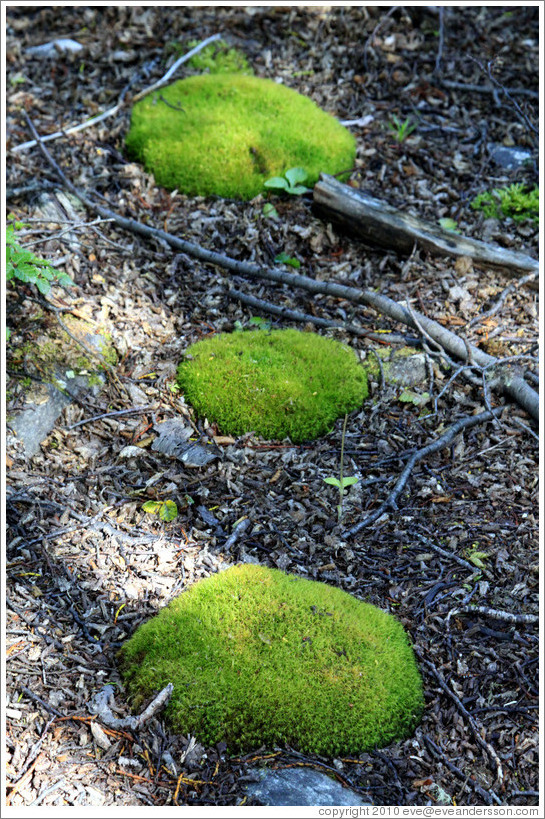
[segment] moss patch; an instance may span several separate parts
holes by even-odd
[[[303,167],[307,172],[310,185],[317,181],[320,172],[335,174],[352,167],[355,156],[355,140],[348,130],[308,98],[270,80],[237,74],[217,73],[186,78],[149,95],[135,105],[132,112],[131,127],[126,139],[126,148],[131,157],[143,163],[147,170],[153,173],[158,184],[170,189],[176,188],[189,195],[217,195],[248,200],[264,190],[264,183],[268,178],[282,175],[290,167]]]
[[[16,367],[22,364],[26,370],[37,371],[43,380],[61,386],[66,372],[72,373],[71,377],[82,372],[91,376],[105,369],[105,364],[117,365],[117,354],[113,345],[111,335],[101,328],[71,316],[65,316],[63,320],[71,333],[89,348],[98,352],[96,357],[87,354],[84,348],[80,346],[55,323],[49,322],[46,331],[34,341],[15,347],[12,352],[12,362]],[[98,376],[95,383],[100,383]]]
[[[327,755],[355,754],[405,738],[416,727],[423,709],[422,683],[414,655],[401,624],[394,617],[335,588],[256,565],[239,565],[199,582],[137,630],[121,651],[123,674],[136,707],[171,681],[175,689],[166,713],[174,731],[193,734],[206,745],[225,740],[230,751],[246,751],[261,745],[290,744],[304,752]]]
[[[316,438],[328,432],[338,417],[359,407],[367,396],[367,375],[352,349],[334,340],[311,333],[288,329],[266,332],[261,330],[221,334],[196,343],[187,352],[188,358],[178,367],[178,383],[188,401],[199,414],[217,423],[223,433],[237,435],[252,431],[267,439],[281,439],[287,436],[295,443]]]

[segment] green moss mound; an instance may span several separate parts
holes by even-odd
[[[149,95],[134,105],[132,113],[131,127],[126,139],[127,153],[154,174],[157,183],[169,189],[176,188],[189,195],[217,195],[228,198],[250,199],[264,190],[264,181],[274,176],[281,176],[290,167],[305,167],[310,185],[317,181],[320,172],[334,174],[352,168],[355,156],[355,140],[348,130],[308,98],[272,81],[235,73],[229,74],[215,73],[187,78]]]
[[[313,439],[328,432],[338,417],[359,407],[367,396],[367,375],[353,350],[340,342],[311,333],[289,329],[267,332],[261,330],[221,334],[196,343],[187,350],[188,357],[178,367],[178,384],[198,414],[216,422],[223,433],[237,435],[252,431],[269,440],[288,437],[295,443]]]
[[[423,709],[422,681],[404,628],[393,616],[338,589],[256,565],[239,565],[197,583],[135,632],[121,651],[123,675],[136,707],[171,681],[175,689],[165,714],[176,732],[191,733],[207,746],[224,740],[232,752],[247,751],[260,745],[290,744],[304,752],[329,756],[360,753],[407,737],[419,722]]]

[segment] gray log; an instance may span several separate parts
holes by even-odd
[[[476,265],[504,269],[513,275],[538,271],[539,265],[537,260],[527,255],[460,235],[443,229],[431,223],[404,213],[362,191],[350,187],[325,174],[321,174],[320,181],[314,186],[313,199],[317,212],[336,222],[367,244],[397,251],[402,254],[409,254],[415,245],[433,254],[445,256],[469,256]]]

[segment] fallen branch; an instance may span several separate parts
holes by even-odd
[[[476,606],[467,605],[455,608],[449,611],[446,622],[448,627],[451,617],[460,614],[480,614],[495,619],[504,621],[513,624],[527,624],[531,625],[539,622],[539,616],[528,614],[516,614],[483,606]]]
[[[397,510],[397,500],[417,462],[451,444],[455,437],[463,430],[492,419],[500,415],[505,407],[497,407],[493,410],[484,412],[477,415],[463,418],[448,428],[446,432],[437,439],[421,449],[417,450],[409,459],[394,488],[383,503],[371,514],[354,526],[342,533],[343,540],[352,537],[377,520],[389,509]]]
[[[320,180],[314,187],[313,200],[317,210],[340,224],[368,244],[394,250],[401,253],[409,253],[416,245],[433,254],[445,256],[468,256],[478,265],[502,269],[514,274],[527,273],[540,270],[538,260],[529,256],[457,234],[402,212],[384,202],[373,197],[363,191],[352,188],[325,174],[321,174]]]
[[[221,267],[246,278],[269,280],[301,288],[313,293],[319,293],[370,306],[398,322],[416,329],[422,326],[431,337],[453,355],[464,361],[470,356],[478,366],[496,365],[497,359],[465,341],[454,333],[415,311],[412,316],[406,308],[389,298],[373,292],[331,282],[321,282],[306,276],[272,268],[263,268],[255,264],[243,262],[207,249],[161,230],[144,224],[130,218],[123,217],[108,208],[96,204],[74,186],[51,156],[46,147],[39,140],[40,148],[47,161],[55,170],[65,187],[79,199],[89,209],[106,218],[111,218],[122,228],[168,245],[204,262]],[[534,418],[539,421],[539,395],[517,374],[513,374],[505,370],[499,379],[502,389]],[[29,127],[39,141],[38,134],[30,118],[25,114]]]
[[[407,345],[411,344],[420,346],[419,338],[408,338],[402,335],[387,333],[376,333],[353,325],[322,318],[290,309],[255,297],[235,289],[230,289],[226,292],[228,297],[237,299],[242,303],[272,315],[276,315],[294,321],[311,323],[319,327],[341,329],[350,334],[371,339],[380,343],[391,344],[397,343]]]
[[[93,715],[98,717],[107,727],[118,729],[128,728],[132,730],[138,729],[168,703],[173,691],[173,685],[169,682],[159,693],[139,716],[135,717],[131,716],[123,718],[115,717],[111,709],[110,705],[113,699],[114,691],[114,686],[110,685],[104,686],[93,698],[88,707],[89,712]]]

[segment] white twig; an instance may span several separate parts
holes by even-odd
[[[113,699],[114,687],[110,685],[104,686],[94,697],[88,707],[91,714],[96,715],[106,726],[118,729],[127,728],[134,730],[138,729],[166,704],[172,695],[173,686],[170,682],[159,693],[139,716],[131,716],[123,718],[114,717],[110,704]]]
[[[207,38],[177,60],[160,80],[151,86],[138,93],[132,98],[131,102],[135,102],[142,98],[152,91],[166,84],[178,68],[181,65],[201,50],[212,42],[222,38],[219,33]],[[110,109],[77,125],[41,137],[40,141],[45,142],[76,133],[82,130],[93,126],[114,115],[127,104],[123,100]],[[11,148],[11,152],[16,153],[33,147],[38,144],[38,140],[34,139]]]

